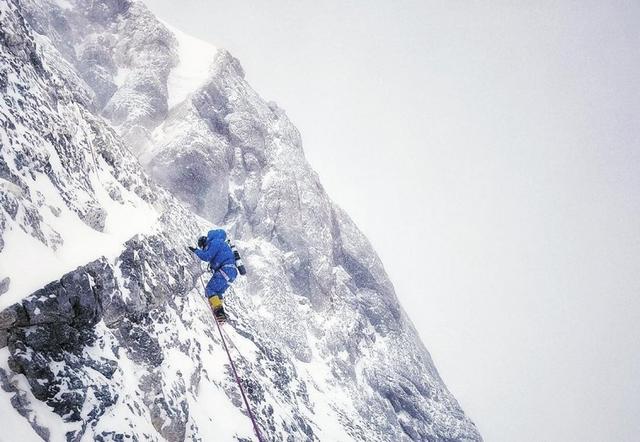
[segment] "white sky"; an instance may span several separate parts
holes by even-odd
[[[148,0],[147,4],[166,22],[230,51],[240,59],[255,90],[284,107],[302,134],[307,155],[333,199],[348,211],[376,247],[408,311],[448,385],[488,441],[633,441],[640,435],[640,123],[640,3],[633,1],[364,1],[288,1]]]

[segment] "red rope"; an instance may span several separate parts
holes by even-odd
[[[243,399],[248,413],[253,425],[253,427],[259,442],[263,442],[259,428],[256,420],[252,412],[246,395],[243,388],[239,377],[236,370],[235,365],[230,354],[226,341],[222,333],[222,329],[219,323],[215,321],[223,343],[224,348],[227,354],[230,364]]]
[[[238,386],[249,416],[252,422],[254,431],[256,435],[259,442],[264,442],[262,437],[256,420],[251,410],[251,408],[237,372],[235,365],[231,356],[225,339],[222,332],[222,328],[216,319],[211,308],[210,307],[210,311],[217,326],[223,345],[228,357],[228,359]],[[200,280],[204,288],[204,283],[200,276]]]
[[[223,329],[222,329],[227,342],[228,341],[231,345],[231,347],[235,349],[239,356],[243,359],[248,363],[248,361],[243,355],[240,351],[236,344],[234,342],[229,335],[227,331]]]

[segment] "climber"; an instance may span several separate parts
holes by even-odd
[[[188,249],[195,254],[202,260],[209,263],[209,269],[214,273],[206,286],[205,290],[205,294],[213,310],[214,316],[218,322],[225,322],[227,318],[223,304],[223,295],[229,286],[236,278],[238,274],[238,270],[236,260],[232,246],[226,239],[226,235],[225,231],[221,229],[209,231],[206,237],[202,235],[198,240],[198,248],[189,246]]]

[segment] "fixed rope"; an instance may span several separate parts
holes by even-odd
[[[237,346],[231,338],[227,332],[224,328],[222,330],[224,335],[225,335],[226,340],[230,343],[232,348],[234,348],[240,357],[248,363],[248,360],[243,355]]]
[[[261,435],[258,425],[250,406],[249,402],[242,385],[225,339],[222,331],[222,327],[216,319],[209,305],[208,306],[213,319],[217,327],[225,350],[237,384],[241,393],[245,406],[252,423],[254,431],[259,442],[265,442]],[[206,293],[206,289],[202,278],[202,274],[199,278]],[[237,347],[233,344],[236,349],[239,353]]]

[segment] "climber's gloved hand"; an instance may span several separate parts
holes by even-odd
[[[196,248],[191,246],[188,246],[187,249],[191,252],[195,252]]]

